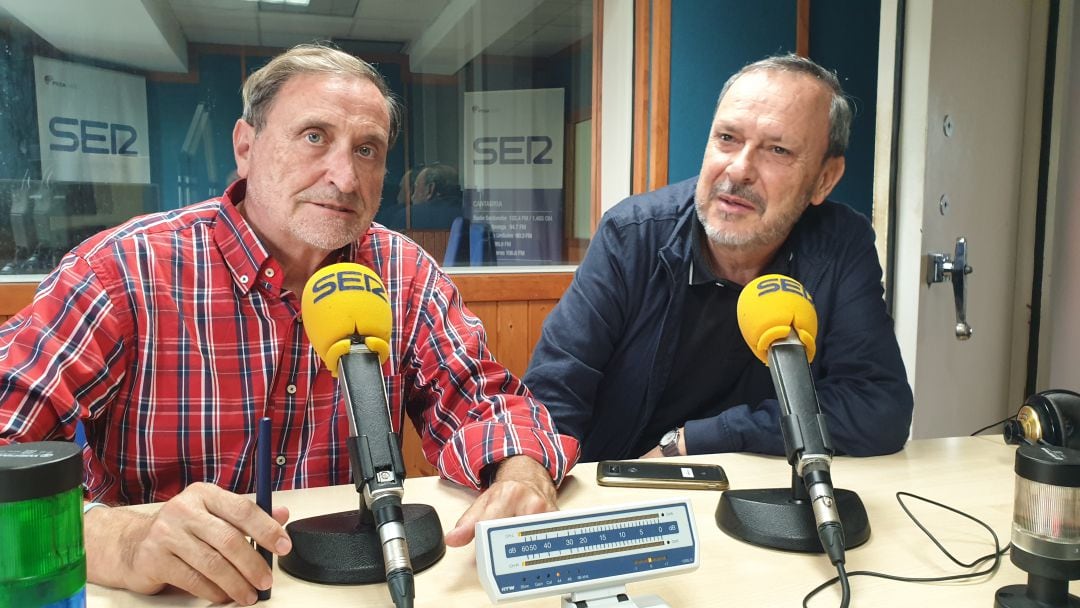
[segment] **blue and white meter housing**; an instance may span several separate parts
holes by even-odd
[[[539,514],[479,522],[476,526],[476,559],[480,582],[494,603],[552,595],[572,595],[571,602],[625,595],[625,585],[630,582],[691,571],[699,567],[699,550],[692,508],[688,499],[663,500]],[[660,606],[664,604],[642,598],[636,605]]]

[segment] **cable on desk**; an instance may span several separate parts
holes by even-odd
[[[842,607],[846,606],[849,598],[848,578],[858,576],[866,576],[898,581],[919,583],[951,581],[978,577],[994,573],[1000,565],[1002,556],[1010,550],[1011,542],[1002,549],[997,535],[989,525],[973,516],[941,503],[913,494],[901,491],[896,493],[896,498],[901,507],[909,517],[951,561],[964,568],[974,568],[988,561],[993,561],[988,568],[974,572],[933,577],[908,577],[871,571],[855,571],[848,573],[843,572],[842,564],[838,564],[838,576],[823,583],[808,593],[803,600],[803,608],[809,608],[808,603],[815,595],[840,581],[842,589]],[[994,552],[979,557],[969,563],[964,563],[951,554],[915,516],[904,502],[903,497],[908,497],[925,502],[970,519],[984,528],[990,533],[994,544]]]
[[[981,428],[971,433],[970,436],[975,436],[982,432],[990,429],[994,427],[1002,424],[1016,418],[1015,414],[1007,417],[1003,419]]]
[[[840,604],[841,608],[848,608],[850,601],[850,586],[847,573],[843,562],[839,562],[835,564],[838,574],[835,580],[839,580],[841,587],[842,596]],[[806,600],[807,600],[812,596],[807,596]]]

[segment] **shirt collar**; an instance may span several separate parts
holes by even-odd
[[[282,289],[284,273],[280,263],[272,258],[244,217],[240,213],[236,205],[244,199],[246,191],[246,180],[241,179],[229,186],[220,198],[220,207],[213,238],[232,276],[235,285],[240,292],[246,294],[259,284],[277,293]],[[356,254],[357,243],[350,243],[327,257],[327,264],[352,260]]]

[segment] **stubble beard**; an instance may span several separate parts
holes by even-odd
[[[295,218],[288,222],[288,230],[293,237],[313,247],[327,251],[332,251],[340,248],[358,239],[364,227],[359,219],[345,222],[321,221],[309,218]]]
[[[317,200],[333,199],[355,211],[356,215],[338,220],[307,217],[301,213],[287,220],[287,229],[293,237],[313,247],[327,251],[333,251],[357,240],[370,225],[374,215],[365,216],[368,206],[359,195],[345,195],[336,191],[332,193],[306,193],[310,199]]]
[[[786,238],[808,205],[810,198],[810,192],[804,193],[802,205],[793,207],[770,219],[764,219],[766,204],[748,185],[735,185],[728,182],[713,185],[709,192],[708,199],[703,201],[698,192],[695,192],[695,211],[707,237],[714,244],[724,248],[735,249],[750,249],[774,245]],[[704,204],[722,194],[739,197],[749,202],[755,207],[758,217],[763,218],[758,229],[742,230],[726,230],[709,222]],[[745,215],[719,212],[713,215],[723,221],[736,221],[746,217]]]

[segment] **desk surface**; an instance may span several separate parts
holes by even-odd
[[[950,505],[983,520],[995,530],[1003,546],[1009,539],[1012,518],[1014,447],[1004,445],[999,438],[986,436],[911,441],[902,453],[876,458],[836,458],[832,471],[835,485],[856,491],[867,508],[872,530],[869,542],[847,553],[847,570],[870,570],[909,576],[935,576],[961,573],[910,521],[894,498],[897,491],[906,491]],[[836,574],[825,557],[758,548],[731,538],[716,527],[714,515],[720,492],[597,487],[594,462],[577,465],[559,493],[561,508],[579,508],[663,498],[677,494],[693,499],[702,550],[700,569],[690,573],[632,583],[627,588],[631,596],[657,594],[675,607],[798,606],[807,592]],[[997,588],[1026,581],[1026,575],[1005,558],[994,576],[947,583],[912,584],[865,577],[852,578],[852,606],[905,606],[922,604],[957,607],[991,605]],[[491,604],[477,581],[473,545],[448,549],[444,559],[416,577],[416,607],[483,606]],[[385,585],[327,586],[299,581],[275,567],[274,598],[261,606],[392,606]],[[987,532],[970,521],[914,500],[910,508],[962,562],[988,553],[994,548]],[[739,454],[688,457],[681,460],[722,464],[734,489],[790,486],[790,469],[781,458]],[[476,494],[433,477],[408,479],[405,501],[430,504],[438,509],[444,530],[450,529]],[[288,506],[294,519],[355,508],[357,497],[352,485],[275,493],[274,503]],[[150,597],[89,585],[88,605],[95,608],[153,605],[172,606],[203,606],[207,603],[176,591]],[[815,597],[810,606],[838,606],[839,590],[835,586]],[[550,597],[509,604],[526,608],[558,606],[557,599]]]

